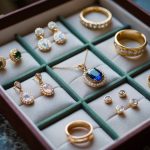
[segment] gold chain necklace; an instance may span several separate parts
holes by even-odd
[[[83,64],[80,64],[76,66],[72,67],[68,67],[54,66],[53,69],[77,69],[83,72],[83,76],[82,74],[84,80],[87,85],[91,87],[98,88],[104,86],[106,82],[106,79],[103,72],[95,68],[93,68],[87,69],[86,64],[86,62],[88,54],[88,50],[86,50],[86,52]]]

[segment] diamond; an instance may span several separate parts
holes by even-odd
[[[130,99],[129,102],[129,106],[133,107],[131,108],[136,108],[138,105],[138,100],[133,98],[134,99]]]
[[[43,95],[50,96],[54,94],[54,90],[53,89],[50,85],[51,84],[45,83],[41,85],[41,91]]]
[[[52,21],[48,23],[48,27],[50,30],[54,30],[54,29],[58,28],[57,24],[54,22]]]
[[[41,51],[45,52],[50,50],[51,48],[51,43],[48,39],[44,38],[42,40],[41,38],[38,42],[38,47]]]
[[[111,104],[112,103],[112,99],[111,96],[106,96],[105,95],[104,100],[106,104]]]
[[[126,91],[124,90],[120,90],[119,93],[119,97],[122,98],[126,98],[127,96]]]
[[[21,96],[21,102],[24,104],[29,105],[34,103],[34,97],[30,95],[26,92],[24,92]]]
[[[116,108],[116,113],[120,115],[124,114],[125,109],[124,106],[117,105]]]
[[[36,28],[35,31],[35,35],[38,37],[42,36],[43,38],[44,34],[44,29],[42,28]]]
[[[54,33],[54,41],[58,44],[64,44],[66,41],[66,35],[62,32],[60,31],[56,31],[58,32]]]

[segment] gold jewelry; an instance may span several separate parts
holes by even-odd
[[[21,61],[21,57],[22,57],[21,53],[18,49],[14,48],[16,49],[12,49],[10,52],[9,56],[11,60],[15,63],[17,63]]]
[[[35,31],[35,36],[37,37],[38,41],[38,47],[40,51],[45,52],[49,51],[51,48],[51,44],[50,40],[49,40],[46,38],[44,38],[44,29],[42,28],[36,28]]]
[[[148,85],[150,88],[150,75],[149,75],[147,81],[148,81]]]
[[[22,87],[20,82],[16,81],[14,83],[14,89],[18,91],[20,95],[20,99],[22,104],[29,105],[33,104],[34,102],[34,97],[33,96],[28,94],[28,93],[23,91]]]
[[[82,10],[80,14],[80,20],[82,24],[86,27],[90,29],[100,29],[107,28],[111,23],[112,19],[112,15],[110,11],[105,8],[96,6],[92,6],[94,7],[89,7]],[[107,19],[103,21],[99,22],[98,21],[96,22],[86,19],[85,16],[90,13],[93,13],[91,12],[96,12],[101,13],[107,16]]]
[[[137,108],[138,106],[138,100],[136,99],[130,99],[129,102],[129,107],[133,108]]]
[[[56,43],[60,45],[65,44],[67,39],[65,34],[61,31],[59,29],[56,23],[52,21],[48,23],[48,26],[49,30],[53,32],[53,38],[55,42]]]
[[[56,66],[52,68],[57,69],[77,69],[83,72],[83,75],[82,76],[84,80],[87,85],[94,88],[98,88],[104,86],[106,83],[106,78],[103,72],[97,69],[98,68],[93,68],[87,69],[87,68],[85,64],[86,64],[87,54],[88,54],[88,50],[87,49],[85,57],[84,62],[83,64],[80,64],[74,67],[58,67]]]
[[[94,137],[93,132],[93,127],[89,122],[81,120],[77,120],[75,121],[70,122],[72,123],[67,124],[66,128],[65,129],[66,134],[68,138],[68,139],[70,142],[75,144],[76,143],[80,143],[91,142],[89,141],[93,140]],[[72,131],[78,128],[79,130],[79,128],[83,129],[87,129],[89,132],[87,134],[80,136],[76,136],[72,135]]]
[[[42,77],[40,73],[36,73],[35,75],[35,79],[38,80],[39,84],[40,84],[40,88],[41,94],[45,95],[46,96],[52,96],[54,93],[54,89],[49,85],[51,84],[45,83],[42,81]]]
[[[104,98],[104,102],[107,104],[111,104],[113,102],[111,96],[105,96]]]
[[[119,93],[118,93],[120,98],[126,98],[127,96],[127,94],[125,90],[120,90]]]
[[[4,57],[0,56],[0,70],[4,69],[6,66],[6,59]]]
[[[115,109],[116,109],[116,113],[119,115],[123,115],[125,110],[124,106],[117,105]]]
[[[115,38],[114,44],[116,48],[116,51],[121,55],[128,58],[137,58],[141,56],[145,51],[146,50],[145,48],[147,44],[147,41],[145,35],[135,30],[131,29],[124,29],[126,30],[122,30],[116,33]],[[126,40],[131,40],[129,41],[133,40],[135,41],[140,45],[138,46],[132,47],[128,47],[122,42]]]

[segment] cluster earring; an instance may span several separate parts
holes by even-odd
[[[40,90],[42,95],[46,96],[50,96],[54,95],[54,90],[51,86],[50,84],[46,83],[45,84],[42,80],[42,76],[41,73],[36,73],[35,76],[35,80],[37,80],[39,82],[40,86]]]
[[[59,29],[56,23],[52,21],[48,23],[48,27],[49,29],[53,34],[53,38],[56,44],[60,45],[65,44],[67,39],[65,34],[61,31]]]
[[[50,40],[49,40],[46,38],[44,38],[44,29],[42,28],[36,28],[35,31],[35,36],[37,37],[38,41],[38,47],[40,51],[45,52],[52,50],[51,49],[51,45],[52,47]]]
[[[34,103],[34,97],[28,93],[23,91],[22,87],[20,82],[16,81],[14,83],[14,89],[18,91],[20,95],[20,99],[21,103],[26,105],[30,105]]]
[[[16,63],[20,62],[22,57],[21,53],[18,49],[14,48],[16,49],[12,49],[10,52],[9,56],[11,60],[15,63]]]
[[[0,56],[0,70],[4,69],[6,66],[6,59],[4,57]]]

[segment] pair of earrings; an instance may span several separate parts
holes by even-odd
[[[130,108],[128,107],[133,108],[137,108],[138,106],[138,100],[133,98],[134,99],[131,99],[129,100],[127,108]],[[114,108],[116,109],[116,113],[119,115],[123,114],[125,110],[125,107],[123,106],[118,105]],[[107,104],[112,104],[113,100],[112,100],[111,96],[105,96],[104,98],[104,102]],[[120,98],[126,98],[127,96],[127,92],[126,94],[125,90],[120,90],[119,93],[118,92]]]
[[[20,99],[21,103],[26,105],[30,105],[34,103],[34,100],[35,98],[27,92],[24,91],[22,87],[20,82],[16,81],[14,83],[14,89],[18,91],[20,95]],[[43,82],[42,77],[40,73],[36,73],[35,77],[35,81],[36,80],[39,82],[41,94],[45,96],[52,96],[54,94],[54,90],[51,86],[50,84],[46,83]]]
[[[44,38],[44,29],[42,28],[36,28],[35,31],[35,36],[37,37],[38,41],[38,47],[40,51],[45,52],[50,51],[52,46],[51,41],[46,38]],[[61,31],[59,29],[56,23],[52,21],[48,23],[48,27],[49,29],[53,34],[53,40],[54,40],[56,44],[61,45],[65,43],[67,39],[66,40],[66,35]]]
[[[10,51],[9,56],[12,62],[13,61],[15,63],[16,63],[20,62],[22,57],[21,53],[18,49],[14,48],[16,49],[13,49]],[[5,68],[6,66],[6,59],[4,57],[0,56],[0,70]]]

